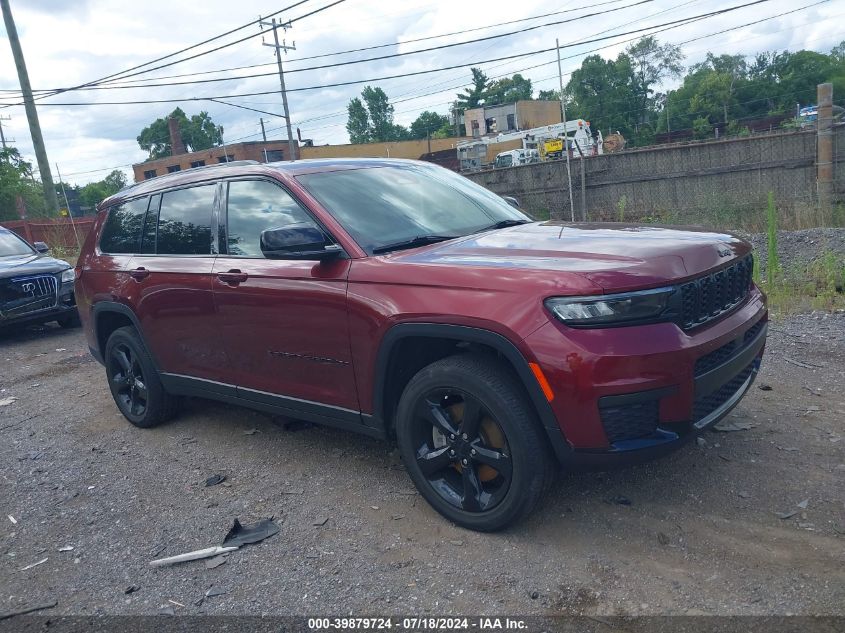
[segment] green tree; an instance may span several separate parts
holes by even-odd
[[[92,209],[104,199],[116,193],[122,189],[127,185],[127,179],[124,173],[118,170],[114,170],[102,180],[86,184],[79,189],[79,193],[80,203],[83,208]]]
[[[46,214],[42,185],[33,179],[32,165],[23,159],[17,148],[10,146],[0,150],[0,220],[12,220],[19,219],[18,206],[19,197],[23,203],[28,217],[42,217]]]
[[[553,90],[543,90],[539,91],[537,98],[538,100],[559,101],[560,99],[560,91],[552,89]]]
[[[347,107],[348,116],[346,126],[351,143],[363,143],[406,140],[409,136],[408,130],[402,126],[394,123],[394,108],[390,103],[385,92],[379,87],[366,86],[363,90],[360,98],[352,98]]]
[[[627,138],[633,142],[637,119],[637,113],[634,108],[633,73],[629,58],[622,53],[614,60],[607,60],[598,55],[590,55],[583,60],[581,66],[573,72],[565,89],[568,98],[567,115],[569,119],[583,118],[590,120],[592,129],[619,131]]]
[[[472,86],[457,95],[456,107],[461,113],[468,109],[476,108],[481,104],[485,97],[485,93],[488,82],[488,78],[480,68],[471,68],[472,80]]]
[[[484,92],[484,101],[486,105],[492,105],[507,104],[522,100],[531,100],[533,91],[531,81],[518,73],[509,78],[503,78],[489,83]]]
[[[424,111],[410,124],[410,138],[415,139],[425,139],[430,133],[433,138],[440,131],[446,131],[448,136],[451,131],[451,128],[448,117],[431,111]]]
[[[189,118],[181,108],[177,107],[171,114],[166,117],[157,119],[141,131],[136,140],[141,148],[149,153],[149,160],[160,158],[172,155],[172,150],[168,123],[168,119],[173,118],[177,120],[184,144],[189,151],[199,151],[223,144],[223,127],[215,124],[207,112],[203,111]]]

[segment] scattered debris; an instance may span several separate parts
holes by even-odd
[[[696,440],[697,445],[701,447],[705,447],[707,445],[707,441],[702,437],[697,437]]]
[[[244,435],[253,435],[261,432],[258,428],[254,428],[243,432]]]
[[[207,598],[226,594],[228,591],[218,588],[213,587],[208,589],[205,593],[205,597]]]
[[[450,540],[449,543],[455,546],[459,546],[457,547],[463,546],[463,541],[461,540]]]
[[[734,419],[727,419],[718,423],[711,428],[715,431],[724,432],[731,432],[749,430],[756,426],[750,422],[747,422]]]
[[[20,569],[22,570],[19,571],[26,571],[42,564],[46,562],[47,562],[48,558],[46,557],[41,560],[35,563],[26,566]]]
[[[18,398],[14,397],[10,396],[11,397],[0,398],[0,406],[8,406],[14,403],[17,399]]]
[[[666,534],[662,532],[658,532],[657,535],[657,539],[660,544],[664,546],[669,545],[670,541],[670,539]]]
[[[55,351],[58,352],[62,352],[67,351],[67,348],[56,348]]]
[[[223,554],[206,561],[205,565],[206,569],[214,569],[226,563],[228,554]]]
[[[0,620],[8,619],[16,616],[23,615],[46,609],[50,609],[56,607],[58,603],[56,600],[52,602],[28,607],[13,611],[0,613]]]
[[[609,503],[617,504],[618,505],[631,506],[632,502],[627,497],[619,495],[609,500]]]
[[[786,452],[798,452],[799,450],[798,448],[792,447],[781,447],[783,446],[776,445],[776,449]]]
[[[379,510],[379,506],[373,505],[371,505],[370,508],[374,510]]]
[[[724,461],[728,462],[732,461],[730,457],[727,456],[722,454],[718,454],[718,457]]]
[[[284,494],[296,495],[300,495],[304,494],[304,489],[300,488],[293,488],[295,489],[290,489],[282,491],[281,493]]]
[[[279,528],[272,517],[250,526],[243,527],[236,517],[233,526],[229,531],[223,541],[223,546],[233,546],[236,548],[244,545],[257,543],[279,532]]]
[[[138,591],[140,590],[140,587],[136,585],[130,585],[124,590],[124,594],[128,595]]]
[[[530,599],[534,600],[538,599],[539,595],[540,594],[536,591],[532,591],[529,595]]]
[[[769,385],[765,383],[759,383],[758,385],[758,389],[764,391],[772,391],[772,387]]]
[[[217,474],[210,477],[205,480],[205,486],[208,487],[214,486],[221,483],[226,480],[226,475]]]
[[[176,601],[169,599],[168,598],[168,602],[179,607],[184,607],[185,605]]]
[[[315,526],[322,526],[326,524],[328,520],[328,516],[318,516],[313,522],[314,527]]]
[[[9,514],[10,515],[7,515],[8,518],[12,523],[16,525],[18,522],[15,518],[15,517]]]
[[[737,493],[740,498],[746,499],[750,497],[750,494],[747,492],[745,491],[741,491]]]
[[[802,501],[796,504],[796,505],[799,509],[803,510],[807,509],[809,501],[809,499],[806,499]]]
[[[391,517],[393,521],[394,520],[400,520],[406,517],[405,516],[404,514],[396,514]]]
[[[816,365],[800,361],[795,360],[788,357],[784,357],[785,361],[796,366],[801,367],[807,369],[822,368],[822,365]]]
[[[57,550],[60,552],[69,552],[74,550],[74,547],[72,546],[64,546],[60,548]]]
[[[164,615],[175,616],[175,612],[173,608],[169,606],[160,609],[159,613],[161,614],[159,615]]]
[[[149,565],[155,567],[171,565],[177,563],[214,557],[220,554],[236,550],[238,546],[216,546],[182,554],[164,558],[151,561]]]
[[[798,514],[798,510],[793,510],[788,512],[780,513],[776,513],[778,517],[779,518],[783,520],[789,519]]]

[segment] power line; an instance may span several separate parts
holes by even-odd
[[[302,68],[288,69],[286,73],[294,73],[311,71],[383,60],[412,55],[461,46],[507,37],[539,29],[573,22],[654,2],[654,0],[639,0],[631,4],[538,25],[534,25],[513,31],[411,51],[401,52],[368,58]],[[80,88],[80,90],[109,90],[160,87],[168,87],[232,81],[273,76],[276,72],[269,72],[231,77],[221,77],[178,82],[152,83],[139,83],[131,85],[120,85],[110,84]],[[469,30],[424,38],[420,40],[437,38],[480,29],[467,29]],[[320,57],[343,54],[342,52],[315,56]],[[380,45],[372,48],[380,48],[387,45]],[[758,0],[758,2],[766,2],[771,0]],[[536,18],[526,18],[522,21]]]
[[[262,30],[256,33],[205,51],[161,65],[131,73],[130,71],[152,64],[206,44],[253,25],[257,24],[261,20],[255,20],[247,24],[176,52],[112,75],[70,88],[56,89],[45,94],[39,94],[38,100],[66,92],[93,88],[109,79],[119,76],[124,79],[179,64],[241,43],[259,35],[271,32],[272,29]],[[347,0],[335,0],[335,2],[290,20],[285,23],[287,25],[306,18],[346,1]],[[277,15],[310,0],[300,0],[300,1],[281,10],[275,12],[271,15]],[[4,107],[12,106],[20,104],[8,104]]]
[[[298,92],[382,81],[399,78],[417,76],[494,62],[532,56],[556,50],[555,48],[546,48],[529,52],[438,68],[364,79],[288,89],[288,92]],[[650,34],[668,30],[693,22],[724,14],[771,1],[772,0],[754,0],[747,3],[690,17],[607,36],[580,41],[576,44],[568,44],[560,48],[569,48],[597,42],[618,37],[640,33],[654,29],[659,29]],[[74,106],[113,105],[126,105],[185,102],[190,101],[205,101],[213,99],[225,99],[249,96],[261,96],[275,93],[277,91],[261,91],[249,93],[168,99],[104,102],[89,102],[45,103],[41,105],[69,107]],[[831,0],[820,0],[815,4],[822,4]],[[346,65],[354,62],[348,62],[340,65]]]

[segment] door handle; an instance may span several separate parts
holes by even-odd
[[[236,269],[232,269],[226,272],[220,272],[216,274],[219,280],[225,283],[235,285],[244,282],[248,279],[248,274]]]
[[[141,281],[150,275],[150,271],[143,267],[139,267],[129,272],[130,276],[137,281]]]

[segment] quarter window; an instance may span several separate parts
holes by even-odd
[[[137,253],[139,250],[141,235],[148,199],[146,197],[130,201],[110,208],[102,232],[100,240],[100,248],[103,252],[115,254],[124,253]]]
[[[204,185],[185,189],[170,191],[163,194],[160,208],[157,237],[157,254],[211,254],[211,221],[216,185]]]
[[[297,223],[315,224],[308,214],[291,195],[277,185],[267,181],[234,181],[229,183],[227,220],[228,220],[227,252],[232,256],[263,257],[260,246],[260,236],[262,231],[272,228],[278,228]]]

